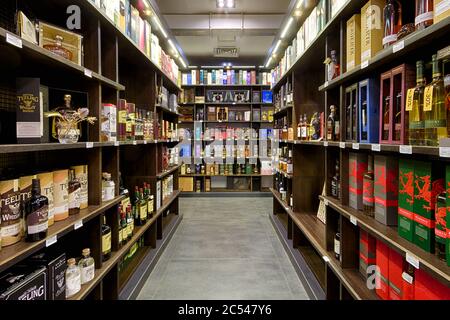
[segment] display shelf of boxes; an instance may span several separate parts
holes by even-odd
[[[0,278],[10,275],[22,275],[26,278],[18,285],[8,286],[1,282],[0,299],[21,299],[21,293],[33,279],[47,288],[35,299],[66,300],[64,286],[68,259],[74,257],[77,264],[84,248],[88,248],[96,266],[91,279],[67,299],[129,299],[142,284],[133,277],[141,262],[159,258],[156,254],[167,242],[182,218],[178,208],[178,152],[175,146],[178,119],[177,102],[181,89],[177,84],[178,68],[170,58],[152,59],[151,52],[163,56],[162,49],[146,41],[136,42],[119,23],[123,17],[115,21],[109,10],[105,11],[89,1],[48,1],[44,4],[27,1],[19,2],[6,0],[0,11],[0,37],[3,65],[9,68],[0,78],[1,165],[0,174],[2,217],[6,217],[6,200],[13,192],[22,194],[19,204],[28,198],[32,178],[39,179],[42,193],[49,198],[51,216],[47,233],[36,242],[25,242],[25,233],[20,226],[16,235],[10,226],[22,224],[22,213],[17,220],[1,220],[2,246],[0,253]],[[90,116],[97,117],[93,124],[80,124],[77,128],[81,134],[77,143],[58,143],[59,126],[40,114],[67,105],[74,109],[87,107]],[[134,205],[135,186],[142,186],[145,181],[146,189],[145,198],[147,219],[140,225],[134,227],[134,216],[130,214],[124,221],[123,213]],[[75,33],[66,29],[60,18],[65,17],[68,4],[76,4],[83,10],[83,26]],[[139,37],[147,35],[151,38],[150,27],[141,8],[133,10],[137,22],[144,25]],[[51,36],[52,29],[65,34],[57,55]],[[19,106],[26,97],[34,111],[29,118],[23,118]],[[27,29],[26,21],[38,20],[46,33],[37,35],[33,28]],[[31,126],[17,126],[21,129],[16,132],[16,123],[27,120]],[[69,181],[70,169],[74,170],[75,179]],[[137,246],[141,249],[139,256],[132,256]],[[70,285],[66,283],[67,290],[73,290]]]
[[[449,182],[447,119],[449,56],[450,11],[439,8],[433,19],[416,19],[415,6],[406,1],[394,2],[403,6],[401,21],[413,24],[386,33],[365,23],[369,7],[375,8],[383,26],[386,1],[343,1],[342,5],[330,15],[323,29],[290,65],[274,68],[275,126],[280,132],[279,141],[282,148],[291,149],[293,154],[293,177],[281,175],[272,191],[274,195],[274,214],[272,221],[299,269],[305,269],[310,291],[317,297],[329,299],[390,299],[395,300],[450,299],[449,220],[447,186]],[[324,112],[319,140],[303,138],[304,115]],[[379,278],[379,288],[367,286],[366,282]],[[394,26],[400,20],[393,14]]]
[[[180,137],[186,143],[181,148],[186,161],[182,166],[180,178],[181,190],[187,193],[196,192],[267,192],[272,183],[272,173],[269,159],[258,158],[259,136],[264,137],[271,134],[273,119],[273,106],[268,74],[254,70],[206,70],[193,70],[188,74],[183,74],[183,92],[181,98],[179,111],[181,116],[179,121]],[[229,149],[212,159],[214,152],[219,152],[215,145],[220,139],[222,147],[229,145]],[[232,159],[232,163],[225,164],[225,158]],[[242,151],[238,146],[241,141]],[[271,144],[266,138],[266,144]]]

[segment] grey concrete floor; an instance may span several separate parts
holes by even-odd
[[[222,299],[230,300],[247,299],[274,299],[278,300],[299,299],[309,299],[296,273],[269,220],[269,215],[272,210],[272,198],[237,198],[180,198],[180,212],[185,216],[168,246],[139,294],[138,299],[144,300],[187,299],[197,300]]]

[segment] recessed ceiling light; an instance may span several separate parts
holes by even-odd
[[[216,0],[216,7],[220,9],[227,8],[234,8],[235,6],[235,1],[233,0]]]

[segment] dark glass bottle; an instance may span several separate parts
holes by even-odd
[[[335,174],[332,178],[331,185],[331,194],[333,197],[340,198],[340,171],[339,160],[336,160],[335,170]]]
[[[76,178],[75,171],[76,170],[70,169],[69,172],[68,192],[69,202],[69,215],[74,215],[79,213],[80,212],[81,200],[81,185],[80,181]]]
[[[147,200],[144,195],[143,188],[140,188],[139,192],[140,194],[140,224],[143,225],[146,223],[147,219],[147,211],[148,207]]]
[[[337,230],[334,239],[334,250],[335,258],[338,260],[340,260],[341,254],[341,241],[340,224],[340,220],[338,220]]]
[[[373,158],[370,154],[368,157],[368,168],[363,177],[363,200],[364,214],[373,218],[374,214],[374,208],[375,204],[374,199],[374,181],[373,162]]]
[[[106,219],[104,215],[103,217],[102,232],[102,262],[106,261],[110,258],[111,254],[111,229],[106,223]]]
[[[140,195],[138,186],[136,186],[135,189],[135,193],[133,201],[133,216],[135,224],[135,225],[139,226],[141,225],[140,212]]]
[[[391,45],[397,41],[397,34],[400,30],[402,25],[402,8],[400,2],[396,0],[388,0],[384,8],[383,14],[384,20],[384,32],[383,45],[385,48]]]
[[[26,242],[33,242],[41,240],[46,238],[48,229],[48,198],[42,195],[41,194],[40,183],[40,179],[33,179],[32,184],[31,197],[25,201],[24,206],[26,226]]]
[[[333,105],[331,105],[330,108],[330,114],[328,115],[327,124],[327,141],[335,141],[335,131],[336,111],[336,107]]]

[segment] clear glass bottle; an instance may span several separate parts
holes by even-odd
[[[69,210],[69,215],[74,215],[80,213],[81,201],[81,185],[80,181],[76,177],[75,170],[70,168],[69,173],[68,192],[69,206],[68,204]]]
[[[106,218],[107,217],[103,216],[102,233],[102,261],[106,261],[110,258],[111,252],[111,229],[106,223]]]
[[[416,0],[415,3],[415,22],[416,30],[422,30],[429,26],[433,24],[434,13],[433,12],[433,0]]]
[[[363,204],[364,214],[371,217],[374,217],[374,210],[375,206],[374,197],[374,183],[373,160],[373,156],[368,154],[368,167],[366,172],[364,172],[363,179]]]
[[[384,23],[384,37],[382,41],[385,48],[391,45],[397,41],[397,34],[400,30],[402,26],[402,7],[400,2],[396,0],[387,0],[386,4],[383,11]]]
[[[437,55],[433,55],[433,80],[431,84],[425,88],[424,107],[425,129],[425,138],[427,146],[438,146],[441,138],[447,138],[447,112],[444,99],[444,84],[439,61]]]
[[[424,113],[423,108],[424,96],[425,80],[423,72],[423,61],[421,60],[416,62],[416,86],[414,89],[412,107],[409,113],[409,143],[412,145],[425,145],[424,133],[425,133]]]
[[[94,279],[95,271],[95,263],[94,259],[90,256],[90,248],[86,248],[82,250],[82,257],[78,263],[78,267],[80,268],[81,281],[81,285],[82,285],[89,282]]]
[[[115,195],[115,185],[114,181],[111,180],[111,174],[106,172],[105,172],[103,173],[102,174],[102,201],[109,201],[114,199]]]
[[[32,179],[31,197],[26,200],[24,204],[24,215],[26,226],[26,242],[33,242],[45,239],[47,235],[48,227],[48,198],[41,194],[40,181],[39,179]]]
[[[81,274],[80,269],[76,264],[76,262],[74,258],[70,258],[67,262],[67,268],[65,273],[66,287],[66,298],[69,298],[73,296],[78,293],[81,289]]]

